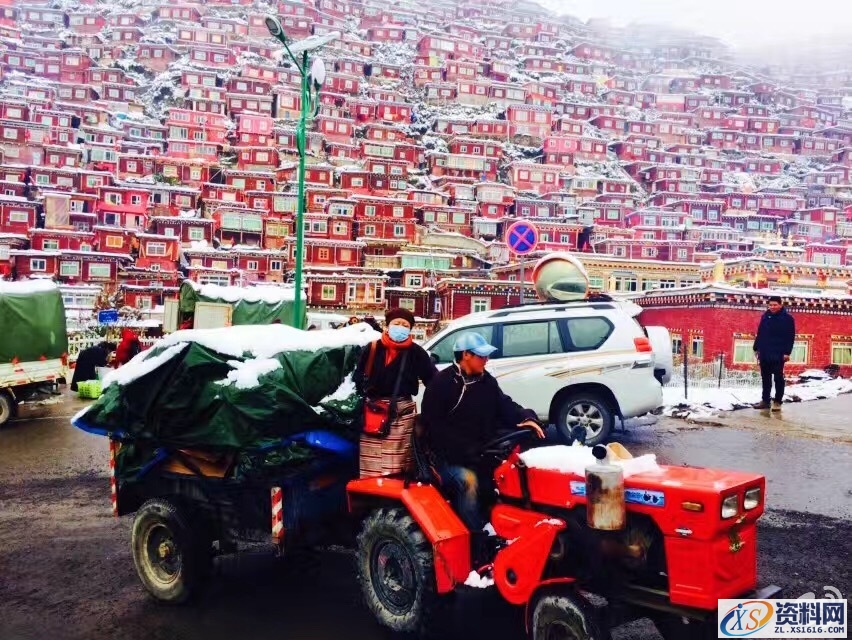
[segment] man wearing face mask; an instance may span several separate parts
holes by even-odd
[[[425,350],[412,340],[411,331],[415,323],[415,316],[406,309],[397,308],[387,311],[385,319],[386,326],[380,338],[364,349],[353,376],[356,387],[367,403],[390,403],[395,399],[391,412],[390,437],[383,439],[361,439],[362,476],[365,476],[365,458],[374,458],[366,464],[378,475],[403,471],[394,467],[387,458],[410,456],[410,439],[416,416],[416,404],[413,399],[418,393],[420,382],[427,385],[437,372],[435,365]],[[400,468],[410,463],[408,459],[400,462]],[[380,457],[379,450],[384,454],[384,461],[374,459]]]

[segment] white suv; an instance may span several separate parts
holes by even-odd
[[[604,442],[610,437],[616,415],[623,419],[643,415],[662,405],[662,383],[668,381],[673,368],[670,336],[667,329],[660,327],[643,328],[634,317],[642,310],[633,303],[614,301],[606,296],[599,296],[598,300],[526,305],[470,314],[455,321],[423,343],[440,369],[453,363],[453,344],[460,335],[475,330],[497,349],[489,360],[488,369],[498,380],[503,391],[521,405],[534,410],[542,421],[556,426],[561,437],[568,439],[575,426],[585,427],[588,445]]]

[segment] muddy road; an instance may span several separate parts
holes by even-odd
[[[162,607],[149,600],[137,580],[129,552],[130,518],[116,520],[110,513],[106,439],[76,431],[67,421],[82,405],[69,398],[63,403],[29,412],[0,431],[0,640],[222,640],[278,637],[290,639],[335,640],[379,639],[388,637],[361,606],[350,553],[324,552],[290,567],[262,550],[219,563],[216,577],[199,603],[181,608]],[[852,551],[852,451],[851,445],[722,427],[692,428],[677,421],[662,421],[656,425],[639,426],[620,439],[633,453],[656,452],[661,461],[752,470],[767,474],[770,510],[760,525],[760,582],[780,584],[791,598],[832,585],[848,597],[852,590],[849,558]],[[457,636],[515,640],[524,637],[518,618],[486,590],[461,598],[454,617]],[[617,630],[615,638],[646,640],[658,638],[652,625],[641,621]]]

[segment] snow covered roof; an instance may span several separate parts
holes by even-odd
[[[53,291],[58,289],[58,285],[51,280],[43,279],[35,280],[0,281],[0,294],[13,295],[24,295],[34,293]]]
[[[276,304],[295,300],[295,289],[291,287],[276,286],[246,287],[224,286],[209,284],[201,285],[189,280],[183,281],[197,291],[201,296],[214,299],[218,299],[233,303],[241,301],[252,302],[264,302],[270,304]]]

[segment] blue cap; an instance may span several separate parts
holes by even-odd
[[[481,334],[474,332],[464,334],[457,338],[454,344],[453,351],[458,352],[469,351],[481,357],[488,357],[498,349],[489,344]]]

